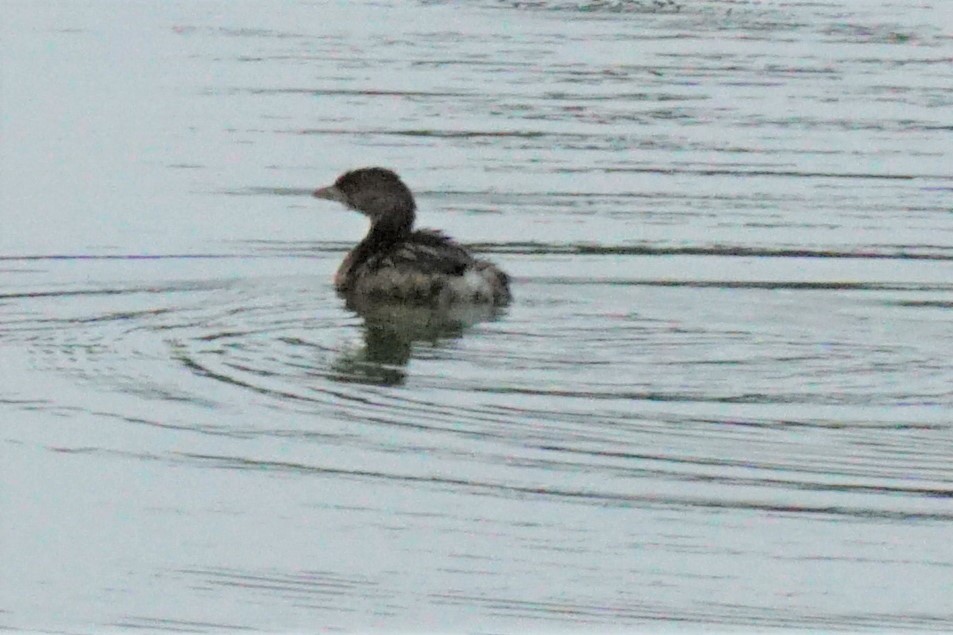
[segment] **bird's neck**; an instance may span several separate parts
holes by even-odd
[[[375,219],[372,223],[367,235],[361,242],[372,249],[379,249],[397,243],[404,239],[410,234],[415,218],[414,212],[411,208],[407,210],[396,210]]]
[[[408,237],[411,233],[415,217],[413,209],[399,212],[393,212],[378,218],[373,221],[367,235],[350,252],[342,263],[335,277],[335,283],[338,289],[345,289],[350,283],[352,274],[363,264],[375,255],[385,251]]]

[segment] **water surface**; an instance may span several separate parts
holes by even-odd
[[[4,4],[0,64],[0,475],[0,627],[35,630],[452,630],[469,631],[744,628],[953,630],[953,569],[953,330],[953,5],[941,2],[483,2],[284,3],[279,10],[215,3]],[[516,301],[500,312],[351,311],[333,292],[330,275],[365,229],[363,218],[306,195],[344,170],[366,164],[395,167],[418,195],[420,224],[444,229],[512,273]]]

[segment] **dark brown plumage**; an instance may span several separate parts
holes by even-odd
[[[489,261],[475,258],[450,238],[434,230],[413,230],[416,206],[411,192],[393,171],[382,168],[364,168],[344,173],[333,185],[314,191],[313,197],[336,201],[367,216],[372,224],[364,239],[348,253],[335,275],[335,285],[339,293],[346,296],[357,295],[366,299],[380,299],[412,303],[444,305],[464,302],[503,305],[511,300],[508,276]]]

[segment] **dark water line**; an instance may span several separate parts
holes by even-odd
[[[746,170],[709,168],[701,169],[692,169],[683,167],[671,168],[650,167],[640,168],[604,168],[605,173],[641,173],[671,175],[678,175],[687,174],[701,176],[763,177],[779,177],[849,179],[878,180],[912,180],[920,178],[935,180],[953,180],[953,176],[947,175],[871,173],[818,172],[810,171],[782,170]],[[582,170],[565,169],[566,172],[583,171],[588,172],[590,169]]]
[[[615,401],[622,400],[636,402],[735,404],[770,405],[789,404],[847,406],[868,406],[873,404],[871,395],[821,394],[745,393],[721,397],[697,393],[681,393],[621,390],[615,391],[597,391],[589,390],[569,391],[556,389],[503,387],[472,387],[471,390],[492,393],[537,396],[562,397]],[[934,395],[878,395],[880,403],[886,401],[894,405],[942,406],[949,405],[953,392]]]
[[[547,243],[508,241],[504,243],[490,242],[466,242],[467,247],[489,253],[505,253],[521,255],[562,255],[567,254],[590,255],[667,256],[677,255],[686,256],[835,259],[868,260],[908,260],[953,261],[953,253],[917,253],[909,249],[932,249],[953,251],[953,247],[938,245],[883,245],[885,249],[900,249],[895,252],[865,250],[855,251],[844,251],[825,249],[805,249],[744,247],[728,245],[722,246],[672,247],[646,245],[613,245],[582,243]],[[229,260],[266,259],[278,256],[300,258],[310,256],[302,253],[292,244],[279,241],[257,240],[242,243],[274,248],[272,253],[139,254],[90,255],[86,254],[71,254],[0,256],[0,261],[76,261]],[[347,252],[354,244],[343,241],[323,242],[306,245],[310,253],[332,253]],[[293,251],[283,253],[280,248]]]
[[[825,249],[812,249],[768,248],[733,246],[670,247],[645,245],[629,246],[620,246],[589,244],[550,244],[531,242],[508,242],[504,244],[496,243],[468,243],[471,248],[496,253],[511,253],[523,255],[558,255],[565,254],[598,255],[661,256],[681,255],[685,256],[785,258],[884,260],[912,260],[953,261],[953,247],[938,245],[926,245],[914,248],[949,250],[951,254],[931,253],[917,253],[909,251],[911,245],[897,246],[900,251],[894,253],[868,250],[852,251],[841,251]]]
[[[139,630],[191,633],[233,631],[259,631],[254,627],[230,623],[156,618],[141,616],[123,616],[122,618],[108,625],[109,627],[132,631]]]
[[[672,479],[710,483],[721,483],[729,485],[762,486],[793,490],[846,493],[857,493],[887,496],[909,496],[926,499],[953,499],[953,484],[948,488],[813,482],[774,478],[708,475],[692,474],[662,470],[639,470],[645,473]],[[683,466],[699,466],[741,468],[763,471],[780,471],[808,475],[872,478],[871,474],[862,470],[850,470],[832,467],[822,469],[756,462],[747,460],[709,459],[697,456],[681,457],[614,451],[592,451],[563,446],[540,444],[537,449],[561,453],[603,458],[615,458],[633,461],[659,463]],[[561,460],[558,465],[565,466],[570,464]],[[588,464],[575,464],[581,468],[586,468]]]
[[[721,288],[728,289],[752,289],[806,291],[819,290],[852,291],[905,291],[912,292],[921,291],[940,292],[953,291],[953,283],[922,284],[906,283],[870,283],[839,281],[835,282],[762,281],[702,280],[628,280],[581,278],[525,276],[518,276],[513,278],[518,282],[530,282],[538,284],[559,285],[594,285],[649,287]]]
[[[219,468],[234,470],[263,470],[317,476],[334,476],[429,485],[461,487],[479,492],[494,494],[505,493],[516,498],[524,496],[561,499],[599,506],[609,504],[621,507],[660,506],[676,508],[739,509],[786,514],[912,521],[953,521],[953,512],[920,512],[893,510],[851,508],[844,506],[796,506],[757,501],[722,501],[689,496],[638,495],[578,490],[550,487],[535,487],[477,481],[439,476],[420,476],[364,470],[355,470],[315,466],[289,462],[261,461],[239,457],[192,453],[175,453],[180,457]]]
[[[60,260],[75,261],[100,260],[147,260],[186,259],[190,260],[199,259],[229,259],[266,258],[272,256],[259,254],[221,254],[205,253],[193,254],[181,253],[179,254],[110,254],[106,255],[86,254],[58,254],[36,255],[0,255],[0,261],[41,261],[50,260],[55,261]]]

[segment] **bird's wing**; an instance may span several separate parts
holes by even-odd
[[[441,233],[431,230],[418,230],[386,253],[380,255],[378,261],[371,266],[375,268],[394,268],[400,270],[419,271],[425,273],[441,273],[447,275],[463,275],[466,269],[473,266],[474,260],[465,249]]]

